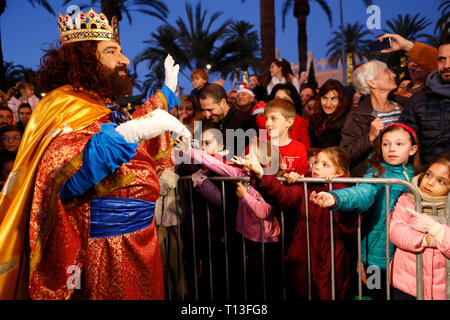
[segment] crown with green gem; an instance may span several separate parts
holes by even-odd
[[[59,31],[61,44],[81,41],[96,40],[107,40],[114,41],[120,44],[120,41],[118,29],[118,22],[115,16],[111,19],[111,23],[109,23],[107,18],[103,13],[97,14],[92,8],[86,13],[80,11],[76,16],[74,22],[70,15],[66,13],[63,17],[60,13],[57,22]]]

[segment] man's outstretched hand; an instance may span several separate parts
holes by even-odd
[[[165,74],[165,85],[174,92],[176,91],[178,80],[179,66],[177,63],[175,66],[175,62],[174,60],[170,54],[168,54],[164,62]]]
[[[176,118],[164,110],[157,109],[144,116],[144,117],[128,121],[119,125],[114,129],[124,137],[127,142],[131,143],[135,143],[143,140],[147,140],[156,137],[165,132],[171,131],[178,136],[189,138],[191,137],[190,131]]]

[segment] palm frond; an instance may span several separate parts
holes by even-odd
[[[28,0],[28,1],[34,8],[36,5],[36,4],[43,7],[50,13],[55,16],[57,16],[56,15],[53,9],[47,0]]]
[[[288,11],[291,10],[292,7],[294,3],[294,0],[284,0],[284,2],[282,8],[282,28],[283,32],[285,30],[286,20],[286,16]]]
[[[332,12],[326,0],[315,0],[313,1],[317,2],[324,11],[326,13],[330,26],[332,26],[333,19],[332,18]]]

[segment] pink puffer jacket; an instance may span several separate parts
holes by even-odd
[[[389,233],[390,239],[397,247],[392,261],[390,266],[391,274],[391,284],[395,287],[411,295],[416,296],[416,256],[415,252],[423,252],[423,297],[427,300],[446,300],[446,258],[450,258],[450,227],[445,224],[445,233],[441,244],[436,240],[436,248],[422,247],[421,245],[425,234],[409,227],[411,220],[411,215],[398,207],[400,206],[408,207],[414,210],[415,206],[407,194],[403,194],[398,200],[396,205],[390,216],[390,224]]]

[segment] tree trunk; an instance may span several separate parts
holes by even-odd
[[[1,30],[0,33],[0,63],[1,61],[0,68],[0,89],[4,91],[6,93],[9,88],[6,88],[6,77],[4,63],[3,58],[3,54],[1,36]]]
[[[294,4],[294,15],[297,19],[298,31],[298,38],[299,64],[299,76],[302,72],[307,70],[307,34],[306,25],[307,17],[310,13],[309,0],[296,0]]]
[[[265,75],[268,71],[270,64],[275,58],[275,11],[274,0],[260,0],[260,18],[261,48],[261,73]]]
[[[3,90],[6,94],[6,91],[10,88],[6,88],[6,78],[4,64],[3,58],[3,54],[1,40],[1,28],[0,30],[0,77],[0,89]],[[3,13],[4,13],[6,6],[6,0],[0,0],[0,18]]]

